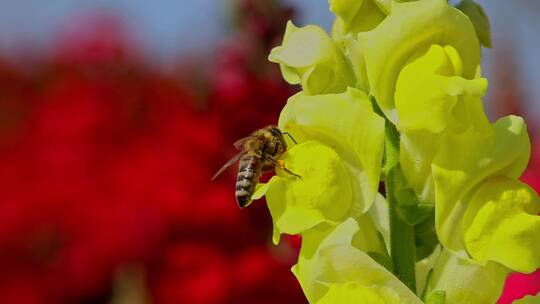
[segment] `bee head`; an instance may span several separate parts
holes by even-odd
[[[270,130],[271,134],[276,137],[280,137],[283,136],[281,131],[276,127],[272,127]]]

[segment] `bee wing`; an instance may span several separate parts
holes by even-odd
[[[214,175],[211,179],[212,182],[215,179],[220,175],[227,169],[232,165],[239,160],[242,155],[246,153],[243,151],[237,154],[221,167]]]
[[[253,137],[253,136],[249,135],[251,136],[249,136],[242,138],[239,139],[233,143],[234,146],[237,150],[241,150],[243,148],[243,144],[249,139]]]

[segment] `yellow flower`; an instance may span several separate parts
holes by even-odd
[[[344,93],[309,96],[303,93],[291,97],[280,116],[279,127],[293,136],[299,145],[289,142],[291,148],[283,155],[281,160],[287,169],[301,176],[300,179],[282,170],[265,185],[260,186],[252,198],[258,198],[265,194],[274,223],[274,242],[278,242],[280,233],[299,234],[322,223],[336,225],[349,217],[364,214],[371,206],[377,193],[381,168],[384,137],[384,119],[375,113],[367,96],[358,90],[350,88]]]
[[[399,120],[396,125],[401,132],[419,132],[423,131],[435,134],[445,131],[456,132],[462,131],[472,127],[480,129],[489,129],[489,123],[483,110],[481,98],[487,89],[487,80],[483,78],[476,78],[469,80],[462,77],[462,63],[461,58],[455,49],[451,46],[431,45],[427,52],[403,68],[398,77],[395,92],[395,104]]]
[[[310,303],[348,303],[355,298],[357,303],[360,299],[370,300],[374,303],[400,303],[415,304],[423,303],[401,281],[367,254],[371,252],[380,252],[384,249],[376,247],[377,242],[375,238],[370,242],[371,246],[365,247],[366,243],[357,241],[372,234],[364,229],[372,229],[372,226],[365,222],[360,223],[351,217],[338,226],[331,228],[310,230],[303,235],[302,247],[298,262],[293,268],[293,272],[300,283]]]
[[[282,45],[274,48],[269,55],[269,61],[279,63],[283,77],[289,84],[301,84],[305,93],[311,95],[315,94],[334,93],[344,92],[348,86],[354,86],[355,80],[349,63],[336,43],[328,36],[324,30],[317,26],[311,25],[299,28],[289,21],[285,32]]]
[[[461,220],[464,214],[466,205],[463,201],[468,198],[468,194],[487,178],[494,175],[518,178],[526,167],[530,152],[530,145],[524,121],[520,117],[508,116],[497,121],[492,127],[492,131],[487,133],[477,131],[473,129],[463,133],[446,135],[442,141],[436,157],[433,162],[433,177],[437,201],[436,206],[437,228],[440,240],[448,248],[457,251],[460,242],[451,240],[460,234],[455,234],[456,222]]]
[[[398,295],[391,289],[386,287],[366,287],[354,282],[339,284],[334,284],[330,285],[329,290],[316,304],[358,304],[360,299],[365,304],[400,304],[405,302],[400,300]]]
[[[488,303],[495,303],[500,296],[503,288],[505,279],[510,271],[498,263],[490,262],[485,265],[480,265],[471,260],[465,259],[453,254],[444,249],[438,258],[426,290],[426,294],[437,291],[444,291],[445,295],[445,303],[451,304]]]
[[[477,68],[480,62],[480,47],[474,31],[474,27],[468,18],[458,10],[447,4],[447,0],[420,0],[402,3],[393,2],[390,13],[386,19],[371,31],[359,33],[358,40],[362,47],[372,95],[374,96],[385,115],[395,124],[398,120],[395,105],[394,94],[397,80],[402,69],[409,63],[426,52],[433,45],[452,46],[462,59],[462,78],[471,79],[475,77]]]
[[[377,26],[387,15],[389,7],[387,3],[386,4],[379,0],[329,0],[329,10],[336,15],[336,18],[333,29],[334,36],[341,36],[349,33],[354,34],[361,32],[370,30]]]
[[[440,141],[444,134],[462,132],[468,129],[472,128],[480,132],[490,132],[491,127],[484,112],[481,98],[487,89],[487,81],[483,78],[466,79],[462,77],[463,71],[463,64],[461,58],[455,49],[451,46],[432,45],[425,53],[405,66],[400,73],[397,80],[395,94],[395,105],[399,119],[397,123],[397,127],[401,133],[400,162],[404,175],[410,185],[425,202],[434,202],[434,196],[431,178],[431,164],[440,146]]]
[[[540,216],[536,215],[540,212],[540,198],[530,187],[518,181],[504,177],[493,177],[482,183],[472,196],[463,221],[465,247],[474,260],[484,263],[488,261],[495,261],[506,266],[512,270],[524,273],[530,273],[540,267]]]

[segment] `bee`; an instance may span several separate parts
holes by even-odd
[[[275,125],[270,125],[260,129],[256,130],[248,136],[238,140],[233,144],[240,152],[228,161],[224,166],[220,168],[212,178],[213,181],[216,178],[236,162],[238,162],[238,171],[236,181],[235,197],[239,207],[244,208],[250,205],[252,201],[251,197],[262,173],[268,172],[278,167],[290,174],[299,178],[300,176],[288,170],[279,158],[286,150],[287,146],[283,134],[291,135],[287,133],[282,133]],[[291,137],[292,141],[297,142]]]

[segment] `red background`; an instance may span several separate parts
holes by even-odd
[[[234,152],[231,143],[255,129],[276,122],[280,109],[295,89],[282,81],[278,68],[265,60],[270,48],[280,42],[285,22],[293,14],[289,8],[260,1],[239,1],[238,27],[227,44],[220,47],[215,58],[197,58],[197,64],[182,63],[172,72],[163,72],[144,61],[120,22],[109,16],[93,16],[77,26],[78,32],[67,31],[60,35],[53,52],[47,56],[20,61],[0,58],[0,300],[6,303],[306,303],[301,290],[289,269],[295,262],[300,240],[291,237],[278,247],[270,245],[271,220],[263,200],[244,210],[238,210],[233,196],[234,170],[229,171],[214,182],[209,182],[212,175]],[[540,288],[540,278],[538,273],[532,276],[513,276],[508,292],[499,303],[510,303],[512,297],[534,292]],[[534,160],[524,180],[540,190],[540,167]],[[519,109],[519,96],[501,96],[501,103]]]

